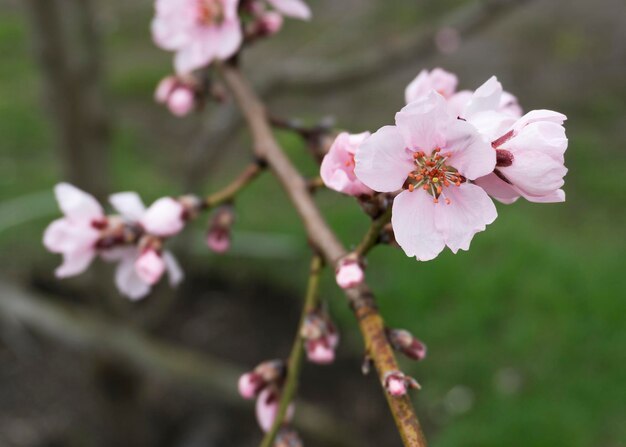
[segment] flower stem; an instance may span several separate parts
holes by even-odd
[[[297,330],[287,365],[287,375],[283,388],[277,414],[272,426],[263,439],[260,445],[262,447],[271,447],[284,420],[288,408],[296,393],[302,364],[303,354],[303,339],[300,334],[300,330],[308,313],[312,311],[317,307],[320,276],[323,265],[323,259],[317,254],[312,257],[310,268],[308,284],[299,324]]]

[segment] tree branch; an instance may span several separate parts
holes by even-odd
[[[230,184],[222,189],[210,195],[204,199],[204,205],[207,207],[216,207],[233,200],[236,195],[253,181],[265,168],[264,162],[260,161],[247,166]]]
[[[311,242],[328,263],[333,266],[348,253],[325,221],[310,194],[305,180],[283,152],[273,135],[265,108],[247,81],[235,67],[228,65],[219,65],[220,71],[226,83],[231,90],[247,122],[252,134],[256,154],[265,160],[285,190],[301,218]],[[345,292],[357,318],[367,351],[375,364],[382,384],[386,373],[399,370],[392,348],[387,341],[384,329],[385,325],[377,309],[373,295],[365,283],[357,288],[348,289]],[[395,397],[385,393],[391,411],[405,447],[425,447],[426,442],[409,396]]]
[[[289,406],[293,399],[297,390],[303,356],[303,346],[304,342],[300,332],[307,315],[317,307],[320,276],[323,265],[323,261],[320,256],[315,255],[311,261],[308,284],[303,307],[299,323],[292,348],[287,365],[287,376],[283,387],[278,411],[271,428],[267,433],[263,439],[259,447],[272,447],[273,443],[284,420]]]

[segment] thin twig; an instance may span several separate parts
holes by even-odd
[[[204,199],[204,205],[207,207],[215,207],[233,200],[236,195],[253,181],[265,168],[265,164],[262,162],[257,162],[247,166],[232,182],[222,189],[210,195]]]
[[[346,255],[347,251],[323,218],[310,193],[306,181],[287,157],[273,135],[264,106],[250,85],[237,68],[229,65],[218,65],[226,84],[231,90],[247,122],[252,134],[256,154],[267,161],[269,166],[285,190],[301,218],[311,242],[329,265],[336,266],[338,261]],[[387,373],[399,370],[393,350],[385,335],[385,324],[377,309],[373,294],[364,282],[358,287],[345,290],[346,295],[354,311],[363,337],[367,352],[373,360],[382,384]],[[409,396],[395,397],[385,392],[388,404],[405,447],[426,447],[426,442]]]
[[[382,215],[372,221],[370,228],[360,243],[359,243],[354,251],[357,256],[361,258],[367,255],[368,252],[376,245],[377,245],[380,239],[380,235],[383,228],[391,219],[391,206],[389,206]]]
[[[310,267],[308,284],[301,316],[287,365],[287,376],[285,380],[277,413],[272,426],[261,442],[260,447],[271,447],[285,418],[288,408],[294,397],[297,390],[302,363],[303,355],[303,346],[304,342],[300,332],[307,315],[316,308],[318,300],[318,294],[320,278],[320,274],[323,266],[323,259],[318,255],[314,255],[312,259]]]

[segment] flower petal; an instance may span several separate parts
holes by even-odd
[[[463,117],[468,119],[477,113],[487,111],[497,111],[500,106],[502,93],[503,91],[502,86],[495,76],[493,76],[489,79],[475,91],[466,107]]]
[[[299,19],[305,20],[309,20],[311,17],[311,10],[305,2],[301,0],[267,0],[269,4],[282,14],[288,16]]]
[[[435,224],[435,218],[433,198],[421,189],[412,192],[406,191],[399,194],[394,200],[392,211],[392,224],[396,240],[408,256],[423,261],[434,259],[443,249],[445,245],[443,238],[437,231]]]
[[[44,246],[50,251],[54,253],[64,253],[80,251],[93,250],[96,242],[100,235],[99,231],[89,226],[82,224],[73,222],[66,218],[62,218],[56,220],[49,224],[44,233],[43,242]]]
[[[418,75],[405,89],[405,99],[407,103],[417,100],[428,94],[433,89],[446,98],[451,97],[455,91],[458,83],[457,76],[440,68],[435,68],[430,72],[426,70],[422,70]]]
[[[181,231],[184,226],[183,216],[184,210],[183,206],[177,201],[169,197],[165,197],[155,201],[145,213],[139,221],[144,228],[148,233],[156,236],[165,237],[175,234]]]
[[[496,174],[493,173],[475,180],[474,183],[482,188],[492,197],[505,204],[510,204],[516,201],[520,197],[520,193],[516,191],[514,187],[499,178]]]
[[[427,96],[412,102],[405,106],[401,111],[396,114],[395,119],[398,130],[402,136],[407,147],[414,151],[420,150],[430,155],[432,150],[445,144],[445,128],[452,119],[445,99],[439,94],[432,90]]]
[[[511,166],[499,168],[503,175],[513,184],[526,194],[534,196],[543,196],[551,193],[559,189],[563,186],[564,182],[563,178],[568,171],[561,161],[555,160],[549,156],[538,151],[528,150],[523,150],[515,152],[513,163]]]
[[[137,273],[135,267],[135,262],[139,254],[139,250],[134,247],[122,251],[121,258],[115,273],[115,283],[121,293],[132,300],[137,300],[147,295],[150,291],[150,285],[143,281],[142,280]]]
[[[235,54],[240,47],[243,40],[243,36],[240,24],[238,19],[225,21],[216,32],[215,38],[220,40],[216,48],[216,57],[222,60],[228,59]]]
[[[135,192],[121,192],[109,196],[109,201],[113,208],[125,218],[134,222],[140,220],[146,210],[144,205],[139,195]]]
[[[170,287],[175,287],[183,281],[184,275],[183,271],[178,262],[171,252],[165,250],[162,255],[166,268],[168,275]]]
[[[82,250],[80,251],[63,253],[63,262],[55,271],[56,278],[65,278],[77,275],[84,272],[88,268],[95,256],[95,250]]]
[[[448,161],[449,165],[454,167],[464,176],[469,179],[474,179],[489,174],[495,168],[496,162],[496,152],[480,133],[478,133],[473,125],[463,120],[455,119],[450,124],[446,130],[446,141],[445,146],[442,146],[442,153],[449,153],[450,157]]]
[[[484,231],[487,225],[492,223],[497,218],[497,212],[494,204],[487,194],[481,187],[469,183],[465,183],[458,187],[447,187],[444,193],[450,201],[449,205],[441,200],[435,207],[435,226],[445,240],[445,244],[455,253],[460,249],[468,250],[473,237],[477,232]]]
[[[357,150],[355,156],[355,174],[360,181],[373,190],[381,192],[392,192],[401,188],[414,165],[412,157],[406,149],[405,143],[396,126],[384,126],[364,141]]]
[[[542,121],[531,123],[521,129],[518,134],[501,145],[501,148],[509,150],[514,154],[524,150],[541,152],[556,161],[564,163],[564,154],[568,145],[568,140],[566,136],[564,127],[556,122]]]
[[[71,220],[89,220],[96,219],[103,216],[103,209],[95,198],[91,195],[68,183],[60,183],[55,186],[54,190],[58,204],[65,216]]]

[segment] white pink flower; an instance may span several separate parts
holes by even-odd
[[[504,203],[511,203],[521,196],[532,202],[561,202],[565,200],[565,194],[562,188],[567,169],[564,165],[564,156],[568,143],[563,124],[566,119],[565,115],[547,110],[534,110],[517,119],[512,114],[502,113],[503,98],[507,96],[496,78],[492,77],[478,89],[467,104],[465,113],[466,119],[491,141],[497,157],[496,171],[474,182],[485,189],[491,196]]]
[[[565,194],[562,188],[567,170],[564,164],[564,153],[567,148],[568,141],[562,124],[567,117],[559,113],[547,110],[536,110],[528,113],[514,123],[512,129],[496,140],[492,144],[498,156],[498,164],[494,173],[475,181],[495,198],[504,203],[511,203],[521,196],[532,202],[564,202]]]
[[[496,163],[496,154],[490,145],[471,124],[452,115],[443,96],[433,91],[428,96],[411,102],[396,114],[396,125],[382,127],[357,149],[355,175],[366,185],[378,192],[393,192],[403,189],[395,198],[392,210],[392,224],[396,239],[407,255],[422,260],[434,259],[447,245],[455,254],[459,249],[467,250],[474,235],[496,219],[497,213],[494,204],[484,190],[468,181],[484,176],[492,172]]]
[[[156,0],[156,14],[151,26],[153,38],[156,44],[163,49],[176,52],[174,63],[176,70],[179,74],[184,74],[208,65],[214,60],[226,60],[235,54],[241,45],[243,38],[237,11],[238,0]]]
[[[322,162],[320,172],[321,177],[325,185],[332,189],[345,194],[354,196],[367,195],[371,194],[372,190],[362,183],[356,176],[354,172],[355,163],[354,156],[358,147],[366,138],[370,136],[369,132],[357,134],[350,134],[346,132],[342,132],[336,138]]]
[[[44,234],[43,243],[50,252],[63,254],[63,264],[56,269],[56,276],[62,278],[77,275],[86,270],[97,254],[96,244],[100,236],[100,229],[107,224],[107,220],[100,205],[94,197],[67,183],[61,183],[56,185],[54,190],[58,204],[65,217],[53,221],[47,228]]]
[[[112,195],[109,200],[115,209],[129,222],[139,225],[147,234],[141,239],[148,242],[135,246],[117,248],[103,255],[105,260],[118,262],[115,279],[118,289],[125,295],[132,299],[139,299],[148,294],[152,286],[159,281],[163,274],[167,271],[171,286],[179,284],[184,277],[181,269],[174,257],[170,252],[162,250],[159,243],[155,243],[151,238],[162,238],[169,237],[181,231],[184,226],[184,206],[177,201],[168,197],[159,199],[146,209],[140,197],[135,192],[124,192]]]

